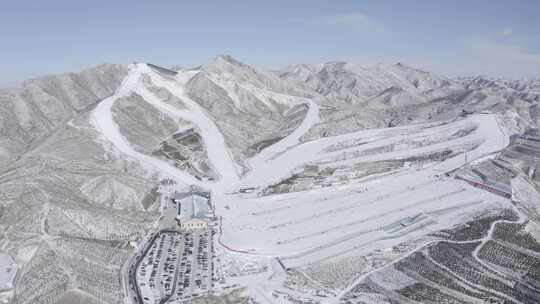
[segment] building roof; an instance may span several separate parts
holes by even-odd
[[[173,195],[173,200],[181,200],[192,195],[191,194],[190,192],[175,192],[174,197]]]
[[[183,221],[193,218],[208,218],[212,216],[212,211],[211,209],[209,195],[198,193],[200,192],[193,192],[187,193],[175,194],[175,201],[180,205],[178,209],[178,218]]]

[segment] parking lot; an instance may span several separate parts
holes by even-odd
[[[212,233],[210,229],[205,229],[195,231],[185,235],[185,246],[180,259],[178,274],[178,278],[174,296],[170,299],[180,299],[185,300],[205,294],[211,290],[213,286],[213,268],[214,266],[212,258],[213,250]]]
[[[214,269],[213,256],[213,233],[211,229],[200,229],[198,230],[181,232],[175,231],[160,231],[152,241],[137,262],[134,281],[138,290],[139,298],[137,302],[147,304],[154,304],[170,302],[178,300],[186,300],[206,294],[212,290]]]

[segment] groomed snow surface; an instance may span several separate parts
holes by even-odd
[[[227,195],[228,209],[223,210],[224,240],[231,246],[263,255],[282,257],[287,266],[295,266],[348,254],[365,253],[377,248],[388,248],[409,238],[446,227],[462,221],[464,215],[473,214],[494,204],[505,204],[504,199],[471,187],[443,174],[464,165],[464,155],[458,155],[441,162],[429,165],[424,168],[406,168],[396,173],[357,184],[328,187],[293,193],[255,198],[242,198],[238,195]],[[333,144],[353,138],[382,138],[354,148],[360,151],[402,140],[406,138],[410,140],[430,134],[432,138],[448,130],[458,130],[473,125],[478,128],[466,136],[417,148],[371,154],[344,161],[338,159],[336,163],[353,163],[390,160],[437,151],[445,147],[457,147],[471,143],[481,143],[477,148],[466,153],[468,161],[491,155],[506,146],[507,142],[497,126],[497,122],[494,115],[481,115],[439,126],[411,127],[403,136],[403,128],[370,130],[315,141],[300,145],[284,154],[261,165],[269,170],[252,172],[241,184],[246,187],[250,185],[261,186],[266,181],[274,182],[302,163],[313,162],[335,152],[323,153],[325,149]]]
[[[464,153],[459,153],[444,160],[428,162],[422,166],[409,167],[405,166],[394,172],[354,183],[345,183],[317,189],[258,197],[254,195],[238,194],[238,189],[249,187],[261,189],[290,177],[292,171],[306,164],[323,164],[329,166],[350,166],[360,163],[400,159],[427,154],[447,149],[466,153],[467,162],[492,156],[508,144],[507,138],[501,130],[495,115],[476,115],[452,122],[415,125],[403,127],[368,130],[301,143],[300,138],[319,120],[318,105],[305,99],[309,109],[303,123],[287,137],[264,150],[248,161],[252,171],[242,178],[238,176],[230,152],[218,127],[199,105],[185,94],[184,85],[194,73],[180,72],[175,80],[163,77],[142,63],[130,66],[130,73],[117,93],[100,103],[92,114],[92,122],[107,143],[112,143],[117,150],[164,177],[172,177],[182,184],[195,184],[211,190],[218,217],[222,218],[220,241],[228,248],[254,258],[279,258],[288,268],[350,255],[361,255],[377,249],[385,249],[397,244],[461,222],[486,209],[507,206],[507,201],[488,192],[471,187],[444,174],[465,164]],[[192,122],[200,131],[207,149],[209,161],[221,177],[217,182],[201,182],[164,161],[137,152],[121,134],[111,112],[111,107],[117,99],[135,92],[139,94],[149,103],[165,114]],[[141,75],[149,75],[154,85],[165,88],[185,102],[187,109],[178,109],[162,101],[145,88],[141,81]],[[263,302],[271,302],[271,288],[281,276],[275,275],[273,284],[260,274],[239,281],[253,288],[253,294]],[[369,149],[393,145],[400,148],[370,154]],[[362,145],[350,144],[355,141],[363,141]],[[340,157],[340,155],[358,155],[353,157]],[[257,284],[268,284],[264,288]]]
[[[17,270],[16,265],[9,255],[0,252],[0,292],[4,291],[9,290],[13,287],[13,281]]]

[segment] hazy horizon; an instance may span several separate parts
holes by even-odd
[[[167,1],[158,4],[139,1],[128,1],[77,3],[62,0],[52,3],[24,1],[6,3],[0,14],[1,32],[4,42],[1,60],[0,87],[11,86],[21,81],[45,75],[76,71],[104,63],[128,63],[132,61],[150,62],[163,65],[195,66],[207,63],[220,54],[229,54],[248,64],[274,69],[297,63],[319,63],[340,60],[369,66],[377,62],[400,62],[446,76],[475,75],[516,78],[540,77],[540,21],[536,17],[540,11],[540,3],[536,1],[480,1],[464,4],[441,1],[419,1],[392,3],[388,1],[340,1],[338,5],[330,1],[279,1],[270,3],[245,1],[226,3],[215,1],[185,4]]]

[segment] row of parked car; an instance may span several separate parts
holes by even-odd
[[[199,296],[200,295],[209,292],[213,285],[212,281],[213,265],[212,261],[213,249],[213,243],[211,229],[204,229],[195,231],[186,236],[186,245],[183,252],[178,275],[179,279],[177,283],[176,296],[180,299],[186,299]]]
[[[178,260],[178,256],[181,246],[182,234],[175,232],[161,232],[159,236],[157,237],[140,264],[137,274],[137,281],[143,297],[144,303],[158,303],[162,298],[169,297],[172,293],[174,285],[174,280],[176,273],[176,267]],[[151,275],[146,275],[149,270]]]

